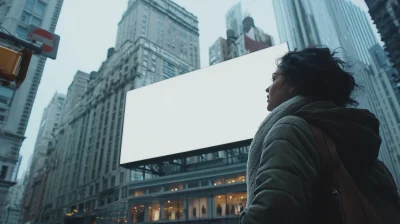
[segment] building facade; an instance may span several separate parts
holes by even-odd
[[[318,31],[316,17],[317,15],[313,13],[311,6],[309,1],[286,0],[282,1],[278,0],[273,0],[273,4],[277,25],[279,36],[282,43],[287,42],[288,44],[289,50],[302,49],[308,46],[319,44],[321,43],[320,36],[320,32]],[[315,4],[320,4],[318,0],[318,2],[312,2]],[[332,38],[335,38],[336,34],[333,34]],[[329,21],[323,20],[324,22],[329,23]]]
[[[5,173],[5,177],[0,176],[0,200],[4,197],[8,187],[12,186],[12,177],[18,161],[18,157],[33,104],[46,60],[44,56],[33,56],[30,65],[26,79],[17,91],[14,86],[8,87],[0,86],[0,166]],[[12,34],[22,38],[26,38],[28,25],[33,24],[43,28],[52,32],[55,30],[63,2],[63,0],[50,1],[48,0],[4,0],[0,2],[0,24]],[[1,214],[1,205],[0,207],[0,216]]]
[[[221,37],[219,37],[214,43],[213,45],[209,47],[209,64],[212,65],[228,60],[228,41],[225,39]]]
[[[399,161],[397,156],[400,152],[400,147],[397,143],[396,132],[399,123],[393,118],[389,123],[388,117],[394,118],[397,113],[395,106],[391,106],[391,100],[380,100],[384,97],[390,97],[391,94],[385,92],[385,89],[377,90],[376,82],[383,83],[379,77],[386,79],[381,71],[385,70],[383,65],[377,64],[377,60],[376,55],[371,55],[370,49],[379,44],[369,24],[366,14],[349,0],[345,0],[329,1],[330,0],[316,1],[307,0],[303,1],[289,0],[281,1],[273,0],[279,34],[282,42],[288,42],[290,50],[301,49],[310,45],[324,45],[333,50],[341,47],[345,50],[340,50],[338,56],[342,57],[347,61],[352,62],[354,65],[351,70],[355,77],[357,83],[370,88],[361,89],[356,91],[356,98],[360,103],[359,107],[367,109],[375,112],[381,123],[381,134],[383,141],[381,146],[380,157],[390,168],[398,184],[400,181],[400,177],[396,167]],[[391,111],[391,116],[379,108],[386,108]],[[385,55],[379,54],[379,60],[385,60]],[[300,16],[301,12],[305,12],[307,16]],[[306,22],[305,18],[314,18]]]
[[[55,93],[52,98],[47,107],[44,109],[32,157],[28,173],[26,173],[23,205],[23,221],[25,222],[32,221],[37,215],[39,207],[37,203],[40,203],[42,196],[43,195],[36,190],[45,182],[45,177],[43,174],[47,160],[47,156],[49,147],[52,143],[52,140],[56,130],[61,120],[61,113],[65,103],[65,95],[59,93]]]
[[[365,87],[371,90],[370,91],[371,97],[375,98],[370,103],[375,104],[373,108],[374,112],[378,117],[381,122],[381,127],[382,145],[388,150],[381,150],[380,157],[386,164],[393,175],[398,187],[400,184],[400,150],[399,152],[400,144],[400,104],[391,85],[390,78],[392,73],[396,71],[388,60],[385,52],[381,46],[377,44],[373,47],[370,50],[372,61],[370,68],[372,71],[369,76],[370,82],[373,86]]]
[[[390,81],[395,93],[397,100],[400,101],[400,74],[399,76],[400,68],[400,4],[398,1],[394,0],[385,1],[385,0],[367,0],[365,1],[369,8],[369,12],[376,25],[381,36],[382,40],[385,44],[385,49],[388,53],[394,68],[397,70],[397,73],[394,72],[390,74]]]
[[[400,71],[400,9],[400,5],[399,1],[395,0],[367,0],[365,1],[369,8],[369,12],[381,35],[382,40],[385,44],[385,49],[389,54],[391,60],[395,67],[397,71]]]
[[[23,194],[24,185],[21,183],[19,183],[10,188],[10,189],[6,199],[4,202],[5,206],[3,213],[2,218],[0,221],[0,223],[5,224],[20,224],[21,218],[21,206]]]
[[[246,163],[248,155],[249,145],[245,145],[226,148],[210,153],[180,158],[176,158],[172,161],[164,161],[160,160],[157,164],[150,164],[132,169],[140,179],[140,181],[134,181],[129,186],[128,223],[135,223],[169,222],[178,223],[237,223],[240,213],[245,209],[247,197],[245,180],[246,178]],[[164,170],[161,175],[157,170]],[[106,220],[107,216],[104,215],[102,220]],[[110,223],[106,221],[99,223]]]
[[[61,118],[61,122],[66,122],[64,121],[68,120],[68,116],[73,109],[79,100],[79,99],[86,91],[88,83],[90,79],[90,75],[87,73],[80,71],[78,71],[75,75],[73,80],[69,87],[64,105],[62,109]]]
[[[125,96],[127,91],[180,75],[198,69],[200,65],[199,50],[198,18],[170,0],[137,0],[129,2],[127,10],[123,15],[119,25],[115,47],[108,50],[107,58],[103,63],[98,71],[90,73],[86,88],[81,94],[73,95],[70,88],[65,102],[72,102],[73,107],[63,112],[63,117],[54,137],[53,144],[48,152],[47,179],[40,214],[39,221],[46,223],[92,223],[95,219],[97,224],[104,220],[111,223],[123,222],[128,219],[128,183],[137,177],[129,171],[119,167],[119,157],[122,134],[123,115],[125,102]]]
[[[274,41],[271,35],[265,34],[262,30],[255,26],[254,21],[252,17],[246,17],[242,22],[243,31],[241,30],[242,35],[236,36],[234,31],[230,29],[227,30],[227,39],[220,37],[217,40],[213,45],[209,47],[209,61],[210,65],[212,65],[250,53],[273,46]]]
[[[244,18],[243,15],[241,2],[240,2],[236,4],[229,9],[225,16],[226,28],[227,30],[231,30],[233,31],[235,36],[237,37],[243,34],[243,26],[242,22]]]

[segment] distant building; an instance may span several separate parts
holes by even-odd
[[[367,83],[371,86],[365,86],[365,88],[369,89],[370,95],[374,98],[371,102],[375,104],[373,108],[374,112],[378,117],[381,122],[381,128],[380,128],[382,139],[382,148],[387,149],[387,150],[380,150],[380,159],[382,159],[391,171],[398,186],[400,186],[400,110],[400,103],[397,99],[390,82],[391,74],[396,73],[396,71],[388,60],[385,52],[379,44],[373,46],[370,50],[372,61],[371,67],[372,71],[369,77],[370,81]]]
[[[365,1],[369,8],[369,12],[376,25],[381,36],[382,40],[385,44],[385,49],[389,54],[389,56],[397,71],[400,72],[400,2],[397,0],[365,0]],[[400,83],[400,79],[399,81],[396,83]],[[399,78],[397,75],[397,80]]]
[[[128,7],[119,23],[115,47],[108,50],[107,58],[102,64],[98,71],[90,73],[86,88],[80,87],[79,93],[75,95],[77,79],[75,79],[68,92],[61,122],[53,139],[53,143],[48,152],[48,161],[45,170],[48,173],[40,175],[41,181],[47,179],[44,193],[41,192],[41,184],[36,185],[39,193],[44,195],[41,204],[41,215],[36,220],[47,223],[74,223],[85,222],[98,224],[116,222],[128,222],[131,209],[128,202],[129,192],[128,183],[136,180],[136,173],[126,169],[119,167],[119,163],[126,92],[141,87],[193,71],[200,67],[199,37],[197,17],[172,1],[168,0],[137,0],[128,2]]]
[[[221,37],[217,39],[213,45],[209,47],[209,64],[212,65],[228,60],[228,44],[227,40]]]
[[[7,189],[16,183],[12,181],[18,159],[20,148],[22,144],[33,104],[42,75],[46,60],[44,56],[33,56],[29,68],[26,78],[18,90],[11,86],[8,87],[0,85],[0,144],[2,155],[0,158],[0,167],[1,171],[0,178],[0,201],[2,201],[7,193]],[[36,0],[2,0],[0,3],[0,25],[12,34],[25,39],[27,36],[27,29],[30,24],[35,25],[54,33],[57,24],[63,2],[63,0],[54,0],[50,1]],[[2,212],[2,204],[0,204],[0,220]]]
[[[355,65],[349,70],[355,75],[356,82],[369,88],[360,89],[355,91],[356,100],[360,102],[359,107],[371,110],[376,114],[381,123],[382,143],[380,153],[380,157],[390,168],[397,183],[400,183],[400,174],[396,167],[400,159],[396,157],[400,152],[400,146],[396,137],[397,129],[400,124],[396,118],[397,110],[395,104],[391,104],[397,94],[396,85],[387,85],[394,73],[387,69],[387,65],[379,64],[383,61],[387,61],[385,53],[377,49],[378,42],[368,20],[367,14],[349,0],[334,0],[336,1],[324,0],[319,1],[309,0],[298,1],[296,0],[273,0],[278,30],[281,42],[288,42],[290,50],[300,50],[311,45],[324,45],[328,47],[332,50],[340,48],[337,56],[341,57],[346,61],[350,62]],[[378,5],[385,5],[383,2]],[[392,90],[386,89],[392,87]]]
[[[242,22],[243,31],[241,31],[242,35],[236,36],[234,30],[227,30],[227,39],[220,37],[213,45],[209,47],[209,61],[210,65],[212,65],[234,58],[242,56],[246,54],[254,52],[274,45],[274,41],[271,35],[266,34],[260,29],[255,26],[254,21],[252,17],[246,17]]]
[[[365,1],[369,8],[369,12],[381,35],[382,40],[385,44],[385,49],[388,53],[394,68],[397,70],[393,71],[389,74],[389,79],[392,87],[395,93],[397,99],[400,103],[400,24],[400,5],[399,1],[393,0],[367,0]]]
[[[47,107],[44,109],[35,146],[32,157],[29,170],[25,180],[24,198],[23,209],[24,207],[23,216],[23,222],[33,221],[38,213],[40,206],[36,203],[40,203],[42,196],[37,190],[38,186],[39,185],[44,183],[42,174],[45,168],[48,158],[47,153],[48,155],[49,146],[51,146],[53,137],[61,121],[61,114],[65,101],[65,95],[57,93],[55,93]]]
[[[67,120],[71,110],[73,110],[79,99],[86,91],[87,89],[88,83],[90,79],[90,75],[84,72],[80,71],[78,71],[75,75],[73,80],[68,89],[68,91],[64,105],[62,110],[61,121],[61,122],[65,122]]]
[[[227,30],[231,30],[233,31],[235,36],[237,37],[241,35],[243,32],[243,23],[242,25],[243,18],[242,7],[241,2],[240,2],[236,4],[229,9],[225,16],[226,28]]]

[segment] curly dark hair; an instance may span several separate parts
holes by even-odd
[[[354,89],[360,87],[356,82],[352,74],[349,70],[352,65],[335,56],[338,52],[335,49],[332,53],[330,49],[324,46],[312,46],[299,51],[295,50],[287,53],[277,61],[277,66],[292,83],[300,89],[300,95],[311,97],[322,100],[328,100],[333,101],[338,107],[357,106],[358,103],[351,95]]]

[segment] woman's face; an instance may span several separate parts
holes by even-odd
[[[283,72],[278,68],[272,75],[272,79],[273,83],[266,89],[267,94],[268,92],[267,98],[268,98],[267,102],[268,102],[267,110],[270,111],[274,110],[277,107],[284,102],[288,100],[292,97],[293,97],[293,92],[294,88],[292,87],[291,86],[289,81],[285,75],[283,75]]]

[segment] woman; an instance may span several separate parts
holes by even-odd
[[[396,186],[390,173],[384,165],[377,159],[381,142],[379,134],[379,122],[373,114],[366,110],[345,107],[357,105],[356,101],[350,96],[357,85],[353,77],[347,70],[346,64],[327,48],[313,47],[299,51],[289,52],[280,59],[277,70],[272,76],[273,83],[265,90],[268,94],[268,110],[272,112],[262,123],[250,147],[249,157],[247,167],[247,191],[248,195],[247,206],[240,218],[240,223],[266,223],[270,224],[301,223],[318,223],[319,207],[315,196],[320,163],[320,158],[315,146],[315,138],[309,124],[316,125],[333,139],[342,162],[356,183],[360,190],[374,207],[383,223],[400,223],[396,213],[400,212],[399,197]]]

